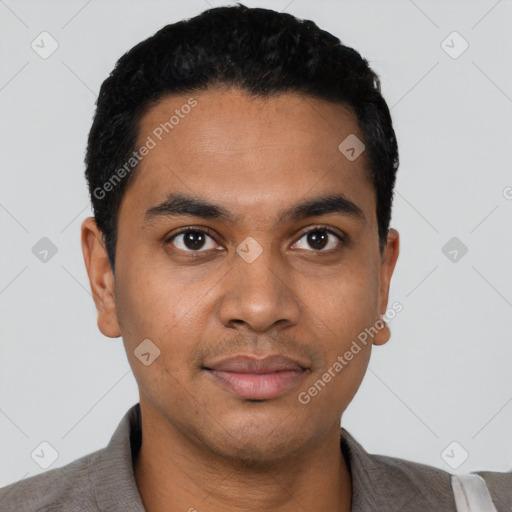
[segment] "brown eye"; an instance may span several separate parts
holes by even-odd
[[[217,245],[213,238],[204,231],[188,229],[172,236],[168,241],[178,249],[189,252],[204,252],[201,250],[206,250],[215,249]]]
[[[293,248],[306,249],[311,248],[319,252],[326,252],[330,250],[335,249],[343,242],[342,238],[331,230],[324,228],[315,228],[303,234],[301,238],[294,244]],[[305,243],[300,241],[305,240]]]

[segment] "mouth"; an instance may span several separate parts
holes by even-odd
[[[305,373],[305,370],[297,371],[283,371],[264,374],[260,373],[256,374],[220,371],[206,369],[210,374],[222,384],[239,396],[245,399],[252,400],[266,400],[278,397],[290,389],[296,386]]]
[[[213,377],[214,381],[238,396],[247,400],[268,400],[279,396],[296,386],[308,372],[307,368],[297,361],[283,356],[270,356],[263,359],[258,359],[251,356],[238,356],[202,367]]]

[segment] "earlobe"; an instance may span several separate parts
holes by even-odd
[[[385,245],[381,259],[380,275],[379,311],[381,319],[378,323],[381,328],[378,333],[373,337],[373,345],[384,345],[390,338],[391,334],[388,324],[381,318],[385,315],[388,303],[390,283],[399,253],[399,234],[397,230],[391,228],[388,232],[386,247]]]
[[[376,326],[379,332],[374,336],[372,341],[373,345],[384,345],[390,338],[391,332],[387,323],[382,318],[376,322]]]
[[[89,279],[92,294],[98,315],[98,328],[105,336],[113,338],[119,337],[121,333],[116,310],[114,286],[114,278],[103,241],[103,234],[99,229],[93,217],[88,217],[82,222],[81,229],[81,240],[83,256]]]

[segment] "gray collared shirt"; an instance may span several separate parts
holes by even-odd
[[[141,445],[141,425],[140,404],[137,403],[129,409],[121,421],[107,446],[60,468],[56,468],[9,485],[0,490],[0,512],[145,512],[134,476],[133,463]],[[349,466],[352,479],[352,512],[430,512],[452,512],[456,510],[451,486],[450,473],[428,466],[396,458],[369,454],[345,429],[341,427],[341,448]],[[488,486],[498,511],[509,512],[512,508],[512,473],[480,472]]]

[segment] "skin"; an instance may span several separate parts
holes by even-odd
[[[390,282],[399,251],[399,232],[390,228],[384,252],[379,252],[375,194],[364,154],[350,162],[337,147],[351,133],[364,140],[352,112],[346,107],[291,92],[272,98],[251,98],[238,89],[222,86],[200,92],[164,97],[143,116],[140,124],[139,145],[193,95],[199,104],[140,162],[135,180],[126,191],[119,209],[115,280],[110,268],[101,234],[92,217],[82,223],[82,249],[98,314],[98,327],[105,336],[122,338],[139,389],[143,430],[142,447],[135,464],[135,476],[144,505],[149,512],[200,511],[350,511],[352,480],[340,447],[340,419],[364,378],[373,345],[382,345],[391,337],[387,324],[306,406],[297,400],[298,393],[311,387],[362,332],[386,312]],[[309,365],[298,385],[278,397],[257,402],[245,400],[214,381],[201,366],[211,360],[242,353],[295,355]],[[235,222],[189,216],[163,217],[144,225],[144,211],[164,200],[168,192],[194,194],[224,207],[236,216]],[[345,214],[333,213],[277,224],[279,214],[301,200],[332,193],[342,194],[362,209],[366,222]],[[203,247],[194,252],[181,236],[165,242],[179,227],[211,228],[212,237],[205,235]],[[305,232],[322,224],[346,237],[344,242],[329,234],[327,247],[312,246]],[[146,367],[133,353],[143,339],[149,339],[160,349],[160,356]],[[250,235],[264,250],[252,264],[240,257],[235,248]]]

